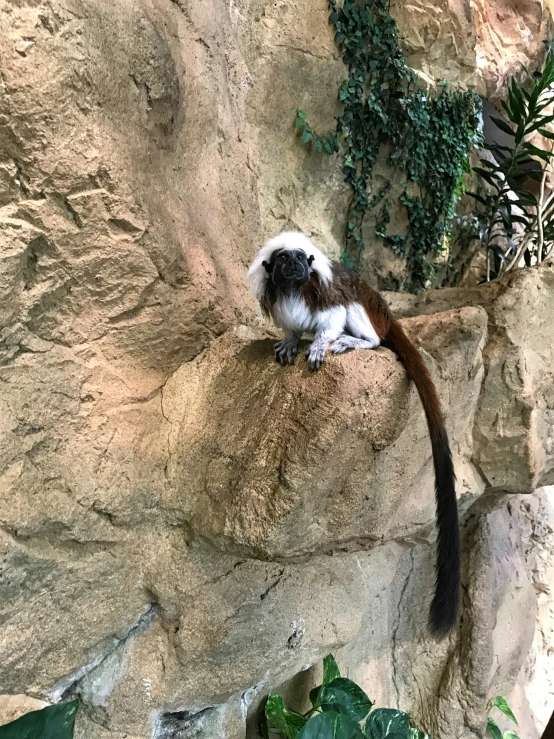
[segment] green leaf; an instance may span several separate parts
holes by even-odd
[[[502,739],[502,734],[498,726],[494,720],[490,717],[488,717],[487,724],[487,731],[493,739]]]
[[[303,142],[306,143],[310,142],[312,138],[312,134],[306,129],[305,128],[303,135]]]
[[[478,174],[488,183],[492,186],[498,189],[503,185],[503,181],[497,172],[490,172],[482,168],[478,167],[474,167],[474,171]]]
[[[303,110],[299,109],[297,111],[297,117],[302,120],[305,121],[307,117],[307,115]]]
[[[265,714],[269,730],[274,733],[282,734],[287,739],[295,739],[308,720],[300,714],[285,708],[284,701],[280,695],[269,694],[265,708]]]
[[[484,206],[488,208],[490,204],[487,200],[480,195],[476,193],[472,192],[468,192],[467,195],[473,198],[478,202]]]
[[[517,118],[516,114],[512,111],[512,109],[505,101],[501,101],[501,104],[508,117],[513,123],[517,124]]]
[[[27,713],[16,720],[0,727],[0,739],[72,739],[76,714],[79,706],[79,701],[75,700],[71,702],[52,705],[40,710]]]
[[[538,157],[544,161],[549,162],[553,155],[551,151],[544,150],[534,146],[527,141],[524,145],[526,151],[527,151],[534,156]]]
[[[409,733],[408,735],[409,739],[431,739],[431,737],[419,729],[415,728],[410,728]]]
[[[525,102],[522,93],[521,89],[515,80],[512,77],[511,85],[509,89],[512,106],[520,115],[525,113]]]
[[[507,122],[500,118],[495,116],[490,116],[491,119],[498,128],[509,135],[514,136],[514,132]]]
[[[519,739],[519,736],[514,733],[515,732],[510,731],[506,731],[503,735],[503,739]]]
[[[328,684],[333,680],[341,677],[339,669],[337,664],[335,660],[332,655],[327,655],[323,661],[323,684]]]
[[[365,739],[357,723],[347,716],[334,712],[325,712],[317,715],[311,718],[298,735],[298,739]]]
[[[501,696],[497,696],[494,700],[493,705],[501,711],[517,725],[518,725],[517,719],[515,717],[510,707],[505,698]]]
[[[554,132],[541,128],[539,128],[538,131],[543,137],[550,139],[554,139]]]
[[[319,707],[319,692],[322,686],[320,685],[316,687],[315,687],[311,690],[309,694],[309,698],[311,703],[314,708]]]
[[[370,714],[365,725],[364,732],[369,739],[384,739],[394,736],[404,737],[406,739],[410,738],[410,719],[409,715],[401,711],[394,709],[381,708],[374,711]]]
[[[372,703],[366,694],[361,688],[348,678],[339,677],[334,679],[329,683],[322,686],[319,695],[319,703],[323,711],[333,711],[341,714],[350,716],[354,721],[358,722],[365,718],[371,709]]]
[[[540,127],[543,127],[554,121],[554,115],[550,116],[542,117],[537,121],[534,121],[529,125],[525,128],[525,133],[527,134],[532,132]]]

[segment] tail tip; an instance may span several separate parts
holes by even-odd
[[[431,634],[437,641],[441,641],[449,635],[457,624],[458,616],[458,604],[454,602],[440,603],[433,601],[429,612],[428,623],[428,627]]]

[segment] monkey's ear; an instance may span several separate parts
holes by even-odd
[[[264,260],[263,262],[262,260],[262,265],[268,273],[271,273],[272,268],[270,263]]]
[[[311,266],[313,262],[314,260],[315,262],[315,257],[312,255],[308,257],[307,261],[309,266]]]

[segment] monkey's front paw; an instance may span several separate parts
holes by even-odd
[[[316,371],[320,369],[323,363],[325,351],[316,347],[317,348],[310,347],[306,353],[309,370]]]
[[[292,344],[285,339],[284,339],[274,344],[275,358],[282,366],[290,365],[294,366],[298,351],[298,346]]]
[[[352,337],[348,336],[341,336],[336,340],[331,348],[331,351],[336,354],[343,353],[353,348],[353,344]]]

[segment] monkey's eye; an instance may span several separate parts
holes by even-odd
[[[283,262],[287,260],[287,255],[283,253],[284,254],[279,255],[278,260],[279,258],[279,261]]]

